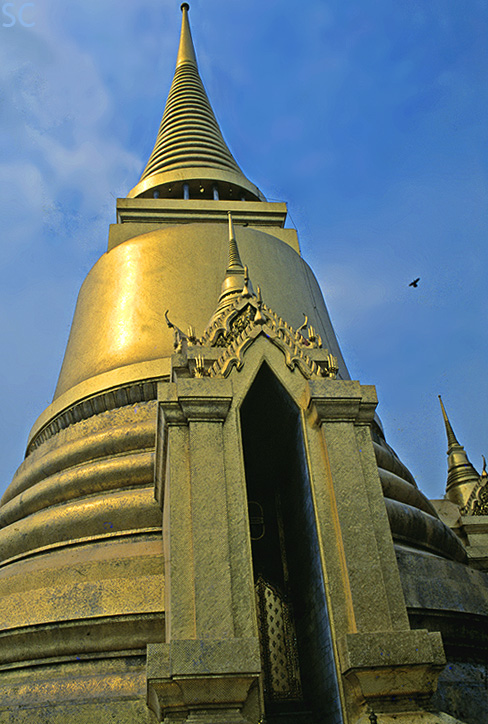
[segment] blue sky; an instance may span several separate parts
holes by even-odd
[[[309,0],[304,4],[291,0],[192,0],[190,17],[202,77],[228,144],[247,176],[272,200],[286,200],[306,258],[319,280],[352,377],[378,388],[379,409],[388,439],[429,497],[442,497],[446,478],[446,443],[437,397],[441,392],[456,433],[478,470],[482,453],[488,454],[487,314],[488,98],[488,0]],[[179,1],[167,0],[35,0],[23,16],[34,27],[2,27],[12,20],[0,11],[0,281],[1,331],[3,343],[0,489],[7,485],[22,458],[29,429],[52,398],[65,347],[78,290],[89,269],[106,248],[108,224],[114,221],[115,197],[124,196],[136,184],[153,145],[174,68],[180,21]],[[419,289],[408,288],[409,281],[420,275]],[[23,2],[13,2],[17,13]]]

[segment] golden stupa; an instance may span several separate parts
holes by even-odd
[[[285,228],[286,204],[268,202],[258,188],[246,178],[227,147],[200,78],[184,2],[176,70],[154,148],[137,186],[117,204],[117,223],[110,227],[108,249],[89,273],[81,289],[54,400],[32,427],[25,458],[1,502],[0,723],[39,724],[152,724],[156,722],[205,724],[282,723],[472,724],[488,720],[486,665],[488,598],[485,542],[485,474],[478,476],[449,427],[450,475],[446,500],[429,502],[387,442],[377,415],[375,388],[350,380],[318,284],[301,255],[295,230]]]

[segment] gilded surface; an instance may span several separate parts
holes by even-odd
[[[183,330],[192,324],[198,335],[202,334],[214,312],[227,262],[227,225],[207,223],[179,225],[144,234],[117,246],[101,258],[90,272],[81,289],[65,356],[54,400],[74,386],[99,375],[100,390],[114,381],[101,376],[112,370],[122,376],[126,367],[170,357],[173,351],[173,335],[165,323],[165,312],[169,308],[171,317]],[[310,324],[322,338],[324,346],[337,358],[341,376],[349,377],[319,288],[309,267],[294,250],[271,234],[247,227],[238,227],[240,253],[248,266],[254,283],[260,286],[267,306],[296,329],[303,323],[303,311],[309,315]],[[93,384],[92,395],[99,385]]]
[[[260,288],[254,293],[247,266],[242,265],[234,231],[231,214],[229,212],[229,254],[228,265],[216,311],[201,338],[196,338],[193,326],[185,333],[166,316],[167,326],[174,331],[174,351],[184,357],[193,357],[193,363],[189,368],[194,377],[227,377],[234,366],[240,371],[244,363],[244,354],[258,336],[263,335],[283,352],[286,364],[291,370],[298,368],[307,379],[314,376],[335,378],[339,370],[336,358],[323,349],[317,356],[314,352],[322,349],[322,340],[313,327],[308,325],[308,318],[305,314],[305,321],[296,331],[263,302]],[[216,356],[210,352],[210,361],[205,363],[206,353],[213,348],[224,350]]]

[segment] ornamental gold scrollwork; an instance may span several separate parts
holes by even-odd
[[[488,515],[488,484],[486,476],[482,476],[478,484],[473,491],[465,506],[460,512],[464,515],[482,516]]]
[[[229,304],[216,313],[200,338],[196,338],[192,327],[186,336],[165,314],[168,327],[173,329],[175,339],[174,346],[176,352],[181,352],[184,346],[187,353],[199,361],[191,365],[191,375],[199,377],[227,377],[235,366],[239,371],[244,363],[244,356],[247,350],[259,336],[263,336],[267,339],[283,353],[286,364],[290,370],[298,369],[307,380],[316,377],[328,377],[334,379],[338,372],[337,359],[322,347],[322,338],[309,323],[306,314],[304,323],[296,330],[263,302],[260,289],[256,295],[248,293],[247,288]],[[221,351],[215,359],[216,350]]]

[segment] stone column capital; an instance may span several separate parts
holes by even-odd
[[[375,387],[371,385],[361,385],[358,381],[322,379],[324,380],[310,380],[307,385],[307,391],[306,406],[309,417],[313,424],[320,425],[324,422],[351,422],[357,424],[368,424],[372,422],[377,404],[377,399]]]
[[[419,709],[427,702],[436,689],[438,677],[446,662],[441,636],[440,632],[432,632],[422,629],[410,630],[382,631],[368,633],[356,633],[348,634],[340,641],[339,646],[342,672],[351,684],[355,687],[374,710],[378,712],[389,710],[393,698],[397,704],[404,701],[405,711],[411,711],[411,705],[414,700]],[[416,718],[404,719],[399,715],[399,721],[417,722]]]
[[[249,721],[242,715],[241,711],[249,696],[252,684],[257,681],[261,670],[259,643],[258,638],[230,638],[223,640],[175,640],[162,644],[149,644],[147,648],[147,672],[148,704],[160,721],[172,718],[184,720],[189,716],[202,724],[213,724],[217,721],[223,724],[245,724]],[[254,689],[255,698],[258,692]]]
[[[230,380],[201,378],[182,379],[175,383],[158,383],[158,400],[166,425],[185,425],[189,422],[203,421],[210,422],[224,422],[232,401],[232,384]]]

